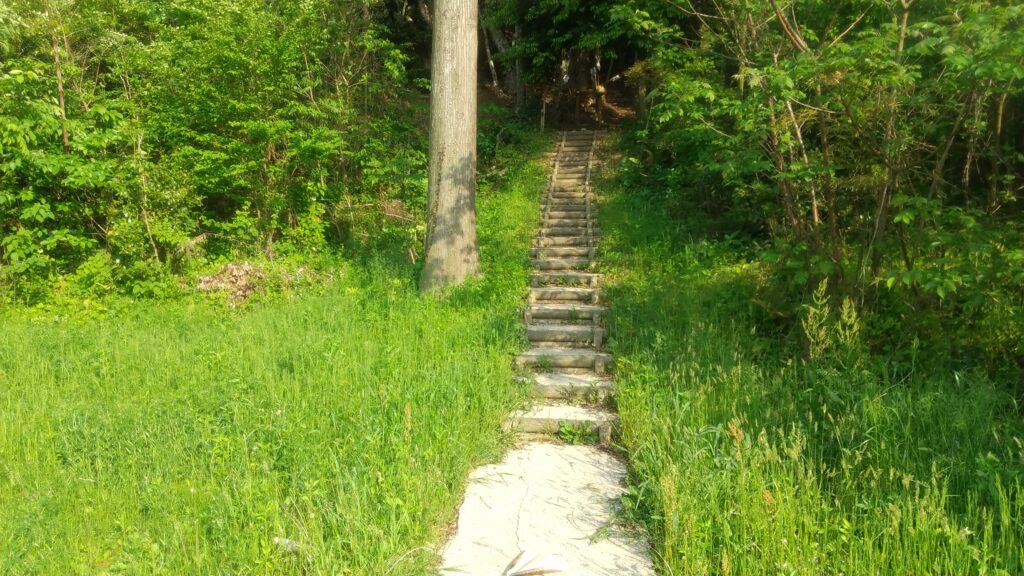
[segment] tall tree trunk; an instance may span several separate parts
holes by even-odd
[[[426,252],[420,287],[423,292],[459,283],[479,271],[479,255],[477,247],[475,197],[477,87],[478,9],[476,0],[438,0],[434,6],[430,142]]]

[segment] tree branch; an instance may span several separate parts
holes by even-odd
[[[789,22],[776,0],[769,0],[775,14],[787,37],[797,50],[805,53],[810,51],[809,46],[792,26]]]

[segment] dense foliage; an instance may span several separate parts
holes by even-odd
[[[996,370],[1018,371],[1024,360],[1024,232],[1020,225],[1024,144],[1019,127],[1024,119],[1024,6],[1006,1],[857,0],[852,2],[713,0],[601,2],[496,0],[487,3],[487,20],[518,40],[498,63],[525,62],[525,78],[558,95],[577,90],[630,92],[639,115],[632,131],[634,185],[659,197],[677,217],[708,232],[759,242],[765,267],[759,303],[784,326],[799,327],[806,306],[824,281],[834,302],[850,299],[865,317],[867,337],[876,350],[895,355],[924,346],[959,365],[983,364]]]
[[[246,0],[204,0],[199,2],[18,0],[0,6],[0,277],[9,299],[37,300],[62,276],[69,291],[102,292],[120,286],[139,295],[161,295],[169,275],[214,259],[290,252],[314,254],[379,228],[379,207],[390,208],[401,234],[406,234],[406,213],[424,202],[425,135],[415,125],[417,111],[425,106],[404,69],[409,57],[385,37],[377,9],[362,2],[341,0],[275,3]]]
[[[813,295],[805,314],[813,362],[764,327],[763,311],[754,302],[762,272],[758,257],[734,238],[716,238],[681,225],[669,215],[661,199],[621,180],[607,187],[602,204],[603,256],[613,278],[606,290],[611,306],[609,331],[616,360],[617,402],[631,465],[631,490],[624,510],[650,530],[654,553],[665,574],[696,575],[932,574],[941,575],[1021,574],[1024,561],[1024,424],[1013,389],[974,370],[952,370],[922,357],[901,364],[864,350],[865,325],[853,306],[833,305],[824,289]]]
[[[867,340],[878,350],[897,355],[925,344],[953,363],[1016,370],[1024,359],[1024,230],[1020,226],[1024,141],[1020,139],[1024,110],[1024,7],[1015,2],[966,1],[738,2],[635,2],[617,7],[614,14],[653,39],[648,57],[634,66],[638,80],[651,83],[650,112],[637,131],[643,152],[637,156],[636,172],[679,216],[714,233],[762,241],[765,278],[758,300],[770,314],[795,325],[823,281],[834,303],[849,299],[864,315]]]
[[[0,573],[25,575],[86,574],[163,575],[207,574],[268,575],[436,575],[436,549],[453,517],[469,468],[499,453],[503,442],[499,423],[521,402],[525,387],[509,385],[514,374],[509,358],[521,346],[519,307],[529,272],[526,255],[536,224],[536,205],[546,177],[543,163],[518,160],[541,154],[505,147],[503,176],[480,179],[480,244],[485,278],[451,292],[448,298],[422,298],[415,285],[416,265],[404,258],[344,262],[321,292],[286,301],[262,301],[234,311],[204,300],[151,301],[86,321],[49,316],[4,318],[0,350]]]

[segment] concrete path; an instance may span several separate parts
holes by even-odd
[[[590,183],[595,164],[594,149],[601,132],[582,131],[561,133],[541,213],[543,224],[530,253],[535,271],[525,313],[526,335],[534,346],[515,359],[534,391],[534,405],[511,415],[506,426],[524,435],[524,445],[508,453],[502,462],[475,470],[459,513],[457,531],[442,552],[441,573],[480,576],[521,576],[547,574],[570,576],[654,576],[645,538],[624,530],[618,516],[627,468],[609,449],[617,417],[606,404],[613,387],[605,372],[614,360],[603,348],[606,337],[602,321],[604,310],[600,293],[601,274],[596,271],[599,232]],[[578,445],[566,445],[559,440],[571,440]]]

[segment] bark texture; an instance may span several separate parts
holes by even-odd
[[[427,217],[426,252],[420,287],[424,292],[460,283],[480,270],[476,232],[476,152],[478,9],[476,0],[437,0],[434,4],[434,34],[433,39],[428,212]]]

